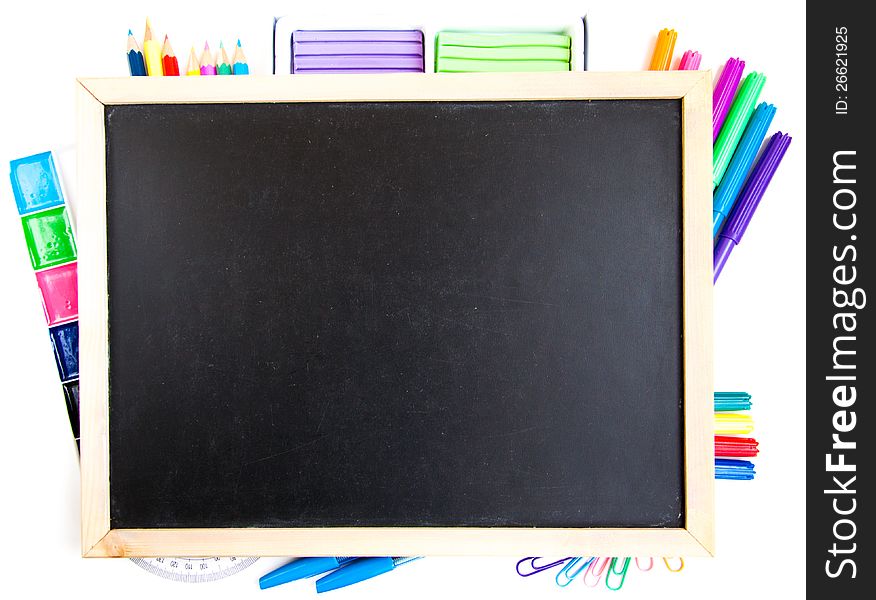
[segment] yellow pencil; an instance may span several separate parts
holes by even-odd
[[[187,66],[186,73],[187,76],[200,76],[200,64],[198,60],[193,46],[191,48]]]
[[[150,20],[147,17],[143,46],[143,53],[148,76],[163,76],[161,53],[161,46],[153,37]]]
[[[649,70],[663,71],[669,70],[677,37],[677,33],[673,30],[666,29],[662,29],[658,35],[656,44],[649,68]]]

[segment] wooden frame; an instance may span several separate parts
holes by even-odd
[[[714,553],[713,410],[712,387],[711,82],[710,72],[677,71],[667,73],[421,74],[167,78],[80,79],[77,83],[80,311],[82,554],[87,557],[258,555],[262,556],[339,555],[526,555],[679,556],[710,555]],[[546,100],[682,99],[683,235],[684,426],[686,523],[684,528],[664,529],[424,528],[112,529],[110,522],[108,368],[108,337],[105,106],[120,104],[406,101]]]

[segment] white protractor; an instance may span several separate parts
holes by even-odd
[[[256,562],[257,557],[220,557],[198,558],[163,557],[161,558],[131,558],[133,562],[148,572],[170,580],[188,583],[200,583],[218,580],[236,574]]]

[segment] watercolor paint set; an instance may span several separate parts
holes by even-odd
[[[79,371],[78,350],[79,346],[77,252],[75,238],[62,186],[51,152],[46,152],[10,161],[10,180],[31,264],[34,270],[49,331],[49,335],[64,393],[70,420],[77,446],[79,442]]]

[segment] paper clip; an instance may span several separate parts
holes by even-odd
[[[681,572],[684,568],[684,560],[680,557],[678,558],[679,564],[678,568],[673,569],[670,563],[668,558],[665,557],[662,559],[666,567],[669,571],[674,573]]]
[[[619,591],[623,585],[631,560],[630,556],[623,559],[623,565],[620,571],[615,570],[615,567],[619,560],[619,558],[612,558],[608,570],[606,571],[605,582],[607,588],[613,591]],[[615,587],[610,582],[612,574],[621,578]]]
[[[516,568],[518,575],[522,577],[528,577],[534,575],[562,564],[573,557],[566,557],[556,561],[543,565],[537,565],[536,562],[540,557],[526,557],[517,562]],[[529,567],[525,572],[521,571],[521,566],[528,561],[529,563]]]
[[[583,571],[591,564],[595,557],[590,557],[585,560],[584,557],[574,557],[558,572],[555,579],[556,583],[559,587],[566,587]],[[576,570],[572,571],[572,570],[580,561],[585,561]]]
[[[640,561],[640,557],[636,557],[635,560],[636,567],[641,571],[645,572],[649,571],[653,568],[654,564],[654,559],[650,557],[647,558],[648,564],[648,568],[643,568],[639,561]]]
[[[602,575],[610,561],[610,557],[595,557],[589,566],[583,577],[583,583],[589,587],[595,588],[598,584]],[[588,575],[592,574],[595,578],[592,584],[588,582]],[[600,566],[600,561],[602,561]]]

